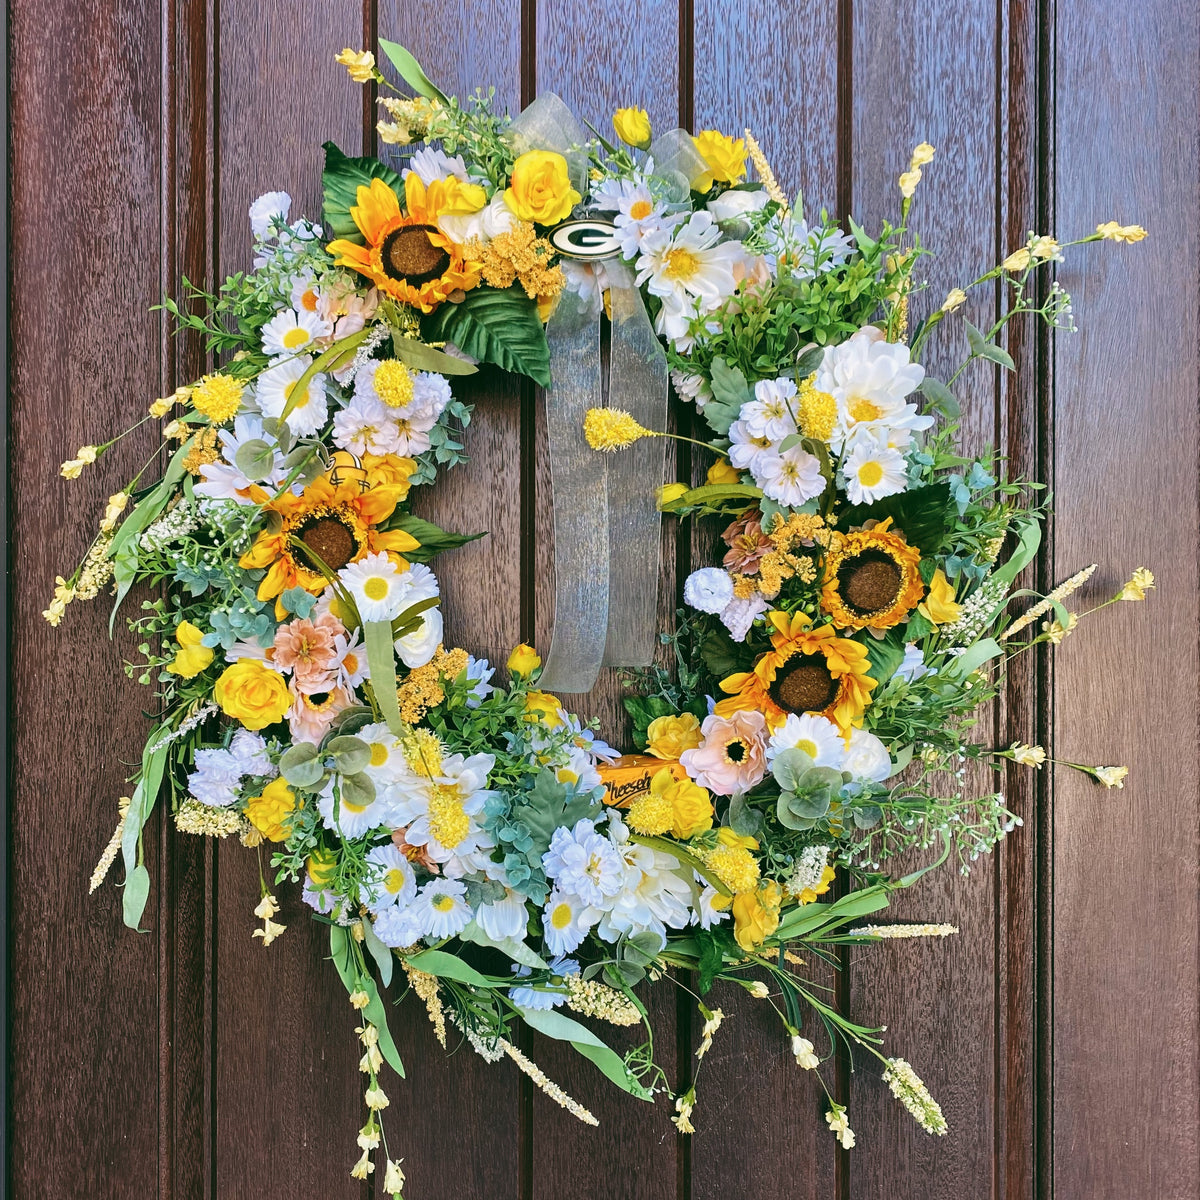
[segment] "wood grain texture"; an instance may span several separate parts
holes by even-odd
[[[363,1197],[366,1188],[350,1178],[357,1130],[365,1118],[357,1062],[356,1019],[328,957],[328,936],[290,885],[277,889],[287,933],[267,950],[251,938],[261,870],[256,855],[233,842],[221,844],[217,874],[215,1079],[217,1194],[234,1196],[252,1184],[282,1196],[303,1191],[329,1198]],[[344,45],[359,46],[363,37],[363,8],[351,0],[307,0],[283,8],[235,0],[220,7],[218,121],[218,271],[221,276],[250,266],[248,206],[264,190],[286,190],[293,198],[292,216],[320,217],[321,142],[330,138],[350,154],[362,153],[363,105],[359,88],[332,59]],[[263,873],[271,879],[269,845],[260,849]],[[385,1070],[384,1089],[394,1092],[399,1082]]]
[[[851,1016],[865,1024],[887,1026],[884,1053],[908,1059],[943,1106],[951,1133],[941,1140],[925,1134],[882,1085],[878,1060],[857,1054],[850,1096],[850,1119],[858,1141],[845,1166],[850,1196],[875,1196],[897,1184],[896,1163],[905,1163],[902,1194],[925,1198],[991,1195],[993,1177],[996,995],[994,859],[983,858],[965,879],[949,868],[894,899],[888,920],[950,921],[961,930],[955,938],[885,944],[852,954],[850,970]],[[900,197],[896,181],[916,143],[927,140],[938,149],[914,197],[912,226],[937,257],[925,260],[917,273],[929,287],[913,299],[913,321],[939,305],[949,288],[976,278],[997,259],[998,114],[993,64],[999,35],[996,5],[935,2],[913,8],[865,2],[853,6],[851,170],[853,212],[869,231],[898,216]],[[996,369],[965,372],[959,382],[965,445],[977,450],[996,442]],[[926,365],[943,380],[968,352],[961,324],[950,321],[931,340]],[[995,296],[985,291],[973,293],[962,314],[986,329],[994,319]],[[961,786],[975,796],[997,789],[989,769],[970,770]],[[975,740],[993,742],[995,713],[984,713]],[[948,778],[938,781],[949,793],[957,784]]]
[[[68,6],[18,2],[9,6],[11,114],[10,230],[11,458],[11,672],[16,698],[11,727],[9,935],[11,1051],[8,1181],[14,1195],[156,1195],[159,1184],[159,899],[152,899],[144,924],[155,932],[138,937],[121,926],[121,893],[111,886],[89,898],[87,881],[117,819],[117,802],[148,727],[140,711],[149,693],[123,678],[121,659],[135,654],[132,638],[107,639],[107,601],[71,605],[60,629],[52,630],[40,616],[55,583],[86,551],[107,498],[140,466],[156,444],[152,430],[127,440],[72,483],[58,478],[57,465],[84,443],[100,442],[132,421],[160,384],[159,330],[146,311],[158,298],[161,245],[155,202],[160,180],[159,7],[144,3],[102,6],[83,24]],[[147,836],[148,868],[158,873],[158,838]]]
[[[748,125],[790,194],[802,188],[809,210],[836,207],[838,150],[837,95],[839,72],[836,4],[810,4],[800,20],[795,9],[779,2],[759,5],[750,23],[736,7],[710,0],[697,0],[695,15],[694,86],[695,129],[714,128],[738,137]],[[697,1200],[713,1200],[741,1194],[749,1182],[757,1194],[782,1194],[814,1200],[835,1194],[836,1144],[823,1123],[824,1095],[814,1075],[798,1068],[777,1014],[765,1002],[753,1000],[740,988],[724,984],[705,1000],[729,1013],[699,1071],[696,1133],[691,1140],[691,1195]],[[692,541],[694,566],[709,565],[724,547],[714,545],[722,523],[709,521],[697,525]],[[833,971],[813,960],[802,973],[822,987],[833,986]],[[804,1032],[826,1054],[824,1031],[809,1027]],[[836,1064],[830,1061],[821,1069],[831,1089],[836,1086]],[[697,416],[693,419],[704,437],[708,428]],[[709,459],[696,467],[697,483]]]
[[[1055,755],[1071,762],[1127,764],[1131,775],[1122,791],[1107,791],[1064,769],[1055,772],[1053,803],[1053,1185],[1056,1198],[1191,1197],[1200,1189],[1198,1036],[1196,675],[1197,661],[1197,238],[1194,205],[1200,178],[1195,131],[1200,33],[1194,5],[1162,2],[1109,12],[1098,24],[1073,5],[1057,6],[1056,217],[1060,231],[1077,237],[1110,218],[1144,224],[1151,238],[1134,248],[1104,244],[1070,255],[1058,277],[1074,298],[1081,332],[1054,345],[1054,575],[1061,577],[1097,558],[1101,567],[1071,605],[1081,611],[1116,592],[1135,567],[1147,564],[1158,576],[1159,590],[1146,605],[1123,605],[1088,620],[1055,657]]]

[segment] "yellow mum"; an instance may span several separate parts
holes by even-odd
[[[714,811],[708,791],[686,779],[677,780],[669,769],[664,768],[656,773],[651,782],[650,793],[634,802],[629,811],[629,824],[637,832],[649,835],[657,835],[669,832],[677,839],[686,840],[712,828]]]
[[[191,393],[191,401],[194,408],[205,416],[214,424],[221,424],[231,419],[237,412],[241,404],[244,388],[242,383],[228,375],[217,373],[202,377]]]
[[[520,219],[545,226],[555,224],[565,219],[582,197],[571,184],[566,159],[560,154],[548,151],[531,150],[517,158],[514,164],[509,188],[504,192],[504,200],[510,210]]]
[[[214,691],[214,698],[223,712],[252,730],[258,730],[282,720],[291,704],[291,697],[283,676],[256,659],[247,658],[239,660],[225,670],[217,681]]]

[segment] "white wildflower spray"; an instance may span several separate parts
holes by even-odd
[[[908,1062],[901,1058],[890,1058],[883,1077],[894,1095],[928,1134],[942,1136],[946,1134],[948,1126],[940,1107]]]

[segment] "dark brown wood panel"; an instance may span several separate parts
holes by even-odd
[[[836,3],[810,4],[799,21],[794,8],[780,2],[760,6],[749,26],[734,8],[709,0],[698,0],[695,11],[694,129],[716,128],[738,138],[749,127],[790,195],[802,190],[807,212],[837,209],[839,39]],[[772,1193],[814,1199],[835,1194],[837,1149],[823,1119],[824,1094],[815,1077],[797,1066],[776,1011],[732,985],[720,985],[705,1000],[729,1013],[699,1071],[695,1134],[691,1140],[691,1193],[695,1200],[712,1200],[741,1194],[749,1181],[759,1195]],[[712,539],[721,526],[707,522],[694,541],[697,566],[713,562]],[[802,970],[823,987],[833,986],[833,971],[812,960]],[[823,1056],[829,1047],[816,1021],[805,1031]],[[829,1088],[837,1088],[836,1062],[821,1067]]]
[[[1160,586],[1145,605],[1124,605],[1085,621],[1057,653],[1054,679],[1055,751],[1062,760],[1130,766],[1125,789],[1108,791],[1065,769],[1055,771],[1053,801],[1052,1087],[1053,1189],[1057,1198],[1192,1197],[1200,1187],[1198,1154],[1197,773],[1196,750],[1197,588],[1197,190],[1198,16],[1191,4],[1162,2],[1108,10],[1100,23],[1073,5],[1057,6],[1056,203],[1058,229],[1075,236],[1108,219],[1144,224],[1151,236],[1138,246],[1099,245],[1061,265],[1058,278],[1074,296],[1081,333],[1057,338],[1054,349],[1054,576],[1060,578],[1097,559],[1101,567],[1068,607],[1082,611],[1116,592],[1135,567],[1150,566]]]
[[[925,1134],[882,1084],[878,1060],[856,1052],[848,1115],[859,1140],[844,1164],[851,1196],[881,1195],[897,1180],[896,1163],[903,1162],[906,1193],[926,1198],[992,1195],[995,1056],[995,859],[983,857],[964,878],[950,866],[893,899],[888,920],[949,921],[961,930],[954,938],[887,943],[852,953],[849,977],[852,1016],[864,1024],[887,1026],[883,1053],[909,1060],[943,1107],[951,1131],[943,1140]],[[982,66],[994,62],[1001,33],[996,5],[932,2],[913,8],[873,2],[853,6],[851,209],[870,231],[899,215],[898,177],[917,142],[928,141],[937,148],[914,198],[912,227],[935,253],[917,270],[929,288],[913,298],[913,320],[939,306],[949,288],[967,283],[995,263],[998,243],[996,183],[1002,159],[994,73]],[[996,369],[970,369],[959,380],[964,439],[974,449],[996,443]],[[930,343],[926,367],[945,380],[967,354],[967,346],[960,322],[948,321]],[[974,292],[962,314],[985,329],[994,321],[995,295]],[[987,768],[969,771],[961,786],[983,795],[999,786]],[[979,721],[978,741],[994,739],[994,715]]]
[[[277,890],[287,933],[266,950],[252,936],[260,866],[269,880],[269,845],[251,852],[233,842],[221,844],[217,872],[215,1080],[217,1195],[238,1197],[250,1181],[278,1196],[305,1190],[326,1197],[363,1197],[365,1188],[348,1176],[355,1159],[355,1133],[365,1119],[357,1061],[356,1016],[328,960],[328,928],[315,922],[293,886]],[[361,45],[365,18],[358,0],[306,0],[283,7],[233,0],[220,7],[217,190],[219,224],[216,233],[219,275],[249,267],[248,206],[264,190],[286,190],[293,198],[292,216],[320,217],[321,143],[328,138],[353,155],[363,149],[363,104],[360,91],[332,59],[341,47]],[[394,1092],[402,1084],[385,1071],[384,1089]]]
[[[14,698],[10,808],[10,1004],[9,1181],[14,1194],[28,1197],[85,1192],[153,1195],[159,1186],[160,1090],[159,906],[170,898],[152,897],[140,937],[121,927],[121,893],[112,887],[89,898],[88,878],[117,820],[117,802],[146,728],[140,712],[147,693],[123,677],[120,660],[135,653],[132,638],[107,639],[107,601],[72,605],[58,631],[41,619],[55,580],[86,552],[107,498],[154,450],[152,430],[128,440],[72,483],[58,477],[58,465],[84,443],[98,443],[121,430],[161,387],[159,325],[146,311],[158,298],[162,249],[156,202],[162,162],[159,6],[139,3],[101,8],[83,25],[68,7],[18,3],[9,7],[11,127],[10,213],[11,563],[19,567],[10,594],[13,629],[10,664]],[[158,838],[147,836],[148,868],[158,874]]]

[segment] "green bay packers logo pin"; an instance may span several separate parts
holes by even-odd
[[[611,222],[591,218],[566,221],[550,231],[549,239],[554,248],[563,256],[581,260],[597,260],[615,256],[619,251],[616,228]]]

